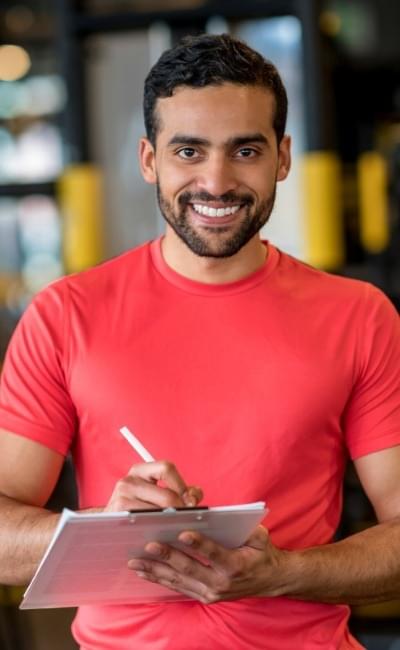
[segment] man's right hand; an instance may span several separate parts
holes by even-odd
[[[109,512],[155,508],[182,507],[194,507],[202,500],[203,493],[200,487],[187,485],[179,473],[174,464],[168,461],[157,461],[133,465],[126,476],[117,482],[109,501],[104,510]]]

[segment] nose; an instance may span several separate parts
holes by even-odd
[[[237,188],[239,183],[232,162],[223,155],[217,154],[209,157],[202,166],[197,178],[197,185],[199,190],[203,190],[216,197],[218,197],[229,191],[233,191]]]

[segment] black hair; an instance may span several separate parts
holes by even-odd
[[[182,86],[196,88],[227,83],[266,87],[275,97],[275,111],[273,125],[278,144],[281,140],[285,131],[288,101],[286,91],[278,71],[273,64],[243,42],[227,34],[217,35],[204,34],[199,36],[186,36],[174,47],[164,52],[150,71],[145,81],[143,106],[146,134],[151,143],[155,146],[157,132],[160,126],[156,111],[156,103],[158,98],[172,97],[175,89]]]

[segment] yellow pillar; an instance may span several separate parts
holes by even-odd
[[[373,254],[381,253],[388,245],[390,236],[389,221],[388,176],[387,162],[379,152],[366,152],[359,157],[357,168],[357,173],[360,211],[359,212],[360,236],[361,244],[366,251]]]
[[[316,267],[328,270],[337,270],[343,265],[345,257],[342,206],[342,189],[340,161],[334,152],[322,151],[304,153],[303,166],[305,217],[305,249],[306,261]]]
[[[100,172],[93,164],[75,164],[66,169],[59,182],[59,200],[64,222],[63,227],[63,251],[65,270],[69,273],[80,271],[99,263],[103,258],[103,226],[102,185]]]

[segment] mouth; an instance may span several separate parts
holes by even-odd
[[[236,216],[243,206],[242,204],[238,204],[224,205],[216,203],[205,203],[189,203],[193,215],[198,222],[208,226],[212,225],[217,226],[227,225],[236,220]]]
[[[205,204],[195,203],[190,205],[195,212],[203,216],[217,218],[221,218],[235,214],[241,207],[241,205],[236,205],[221,207],[215,207]]]

